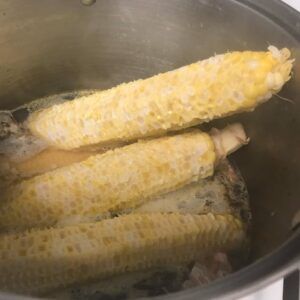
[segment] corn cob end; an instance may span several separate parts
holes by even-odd
[[[225,157],[234,152],[244,145],[245,145],[250,141],[246,134],[243,127],[241,123],[235,123],[228,126],[221,130],[214,128],[211,131],[211,136],[214,143],[216,155],[217,155],[218,161],[225,158]]]
[[[271,91],[272,95],[280,91],[283,86],[291,77],[291,72],[293,65],[294,60],[290,59],[291,53],[289,49],[285,48],[284,48],[280,50],[274,46],[269,46],[268,49],[273,58],[274,59],[278,62],[274,67],[272,71],[267,75],[266,82]]]

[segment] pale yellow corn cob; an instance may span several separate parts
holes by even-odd
[[[271,98],[272,94],[278,92],[289,78],[292,65],[292,61],[288,60],[290,53],[288,49],[279,50],[271,46],[267,52],[233,52],[215,56],[205,60],[144,80],[140,80],[120,85],[109,90],[99,92],[37,112],[33,113],[28,122],[28,126],[32,133],[58,148],[69,149],[95,144],[112,143],[119,141],[135,140],[139,138],[161,134],[169,130],[175,130],[208,121],[238,112],[252,110],[259,104]]]
[[[226,251],[237,250],[243,243],[245,239],[245,233],[241,222],[230,215],[188,215],[155,213],[157,214],[143,214],[127,215],[94,223],[89,223],[66,227],[32,231],[20,234],[9,234],[0,236],[0,290],[4,290],[25,293],[41,293],[57,288],[126,272],[147,269],[152,267],[192,261],[219,251]]]
[[[6,157],[0,158],[0,167],[6,164],[6,175],[3,171],[3,177],[15,174],[15,177],[24,178],[30,177],[63,167],[69,165],[73,163],[82,161],[93,155],[105,152],[104,150],[95,152],[91,151],[68,151],[52,148],[48,148],[34,156],[27,159],[23,161],[17,162],[10,160]]]
[[[132,208],[159,194],[174,190],[184,185],[212,175],[214,170],[214,165],[216,161],[216,152],[213,140],[208,134],[196,130],[190,133],[144,141],[91,157],[81,162],[55,170],[22,182],[18,186],[14,186],[7,191],[7,195],[0,203],[0,229],[13,230],[22,230],[26,228],[52,226],[60,222],[74,223],[77,218],[81,220],[85,217],[106,217],[113,213]],[[233,141],[225,151],[234,148],[236,144],[240,144],[238,132],[226,139]],[[226,133],[231,127],[220,132]]]
[[[192,183],[174,191],[160,195],[142,204],[134,209],[131,213],[153,213],[162,212],[169,213],[174,212],[183,214],[187,213],[194,214],[205,214],[209,213],[218,214],[229,214],[242,218],[244,223],[249,223],[250,219],[250,211],[245,184],[241,176],[233,166],[225,159],[218,167],[218,171],[211,177]]]
[[[44,174],[25,181],[7,192],[7,198],[0,205],[0,229],[22,229],[37,226],[50,226],[69,217],[109,214],[114,211],[136,206],[153,195],[175,189],[187,183],[195,181],[199,178],[212,175],[216,156],[213,142],[209,135],[198,130],[193,132],[171,137],[165,137],[148,141],[144,141],[91,157],[81,162],[59,169]]]

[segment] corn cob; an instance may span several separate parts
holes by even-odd
[[[199,176],[207,177],[212,174],[215,161],[214,147],[211,138],[205,133],[195,132],[178,136],[162,138],[150,141],[144,141],[98,155],[93,156],[79,163],[47,173],[25,181],[7,191],[7,197],[0,209],[0,227],[4,229],[21,229],[38,226],[51,226],[63,219],[77,216],[104,215],[119,209],[135,206],[147,198],[159,193],[174,189],[191,181],[197,180]]]
[[[230,215],[188,215],[155,213],[157,214],[143,214],[127,215],[94,223],[89,223],[66,227],[32,231],[19,234],[9,234],[0,236],[0,289],[22,293],[41,293],[72,284],[105,277],[126,272],[147,269],[153,267],[193,261],[198,258],[204,257],[216,251],[228,251],[235,250],[243,244],[245,237],[245,233],[241,222]]]
[[[228,160],[224,160],[218,167],[218,169],[212,177],[206,178],[190,184],[171,192],[160,195],[142,204],[134,209],[131,213],[153,213],[162,212],[169,213],[173,212],[184,214],[188,213],[193,214],[205,214],[209,213],[218,214],[230,214],[242,219],[244,224],[250,224],[251,216],[249,204],[248,194],[244,180],[236,168],[231,165]]]
[[[26,178],[30,178],[37,175],[41,174],[66,166],[70,165],[74,163],[82,161],[93,155],[105,152],[105,149],[98,149],[98,151],[68,151],[52,148],[48,148],[33,156],[22,161],[16,161],[9,159],[9,157],[0,155],[0,190],[3,190],[21,180]]]
[[[48,148],[39,153],[32,157],[23,161],[17,162],[9,160],[5,157],[0,160],[0,166],[4,164],[4,163],[8,164],[7,170],[8,174],[14,172],[15,176],[21,178],[26,178],[30,177],[63,167],[74,163],[82,161],[93,155],[101,153],[101,151],[94,152],[90,151],[69,151],[61,150],[53,148]],[[7,174],[3,174],[4,177]]]
[[[117,141],[127,141],[150,136],[159,135],[168,131],[184,128],[243,111],[253,110],[257,105],[268,100],[273,94],[278,92],[290,77],[292,63],[289,50],[285,48],[281,50],[271,46],[267,52],[234,52],[216,56],[145,80],[139,80],[118,86],[109,90],[99,92],[34,113],[29,117],[28,126],[31,132],[53,146],[64,149],[71,149],[89,145],[113,143]]]
[[[125,213],[155,213],[160,212],[169,213],[192,214],[229,214],[241,219],[245,225],[250,225],[251,219],[251,214],[249,204],[248,193],[243,179],[236,168],[234,168],[226,158],[218,165],[217,170],[212,177],[201,179],[197,181],[170,192],[158,195],[141,204],[135,208],[128,208],[124,211],[116,212],[116,214],[121,215]],[[99,216],[78,216],[75,218],[67,218],[60,221],[56,226],[68,226],[80,223],[85,223],[94,222],[99,220]]]
[[[212,175],[217,156],[213,140],[208,134],[197,130],[184,134],[144,141],[91,157],[81,162],[59,169],[44,174],[22,182],[7,191],[7,195],[0,205],[0,228],[8,230],[22,230],[26,228],[52,226],[59,222],[68,222],[71,218],[71,223],[80,218],[93,216],[102,218],[123,210],[134,207],[159,194],[174,190],[184,185]],[[227,150],[241,144],[239,137],[245,135],[241,128],[242,133],[237,133],[230,138],[233,142]],[[222,131],[226,134],[230,127]],[[215,136],[214,140],[222,138]]]

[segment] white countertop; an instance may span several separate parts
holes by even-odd
[[[291,6],[300,12],[300,0],[282,0],[282,1]]]

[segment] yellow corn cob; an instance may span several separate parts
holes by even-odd
[[[44,174],[25,181],[7,192],[8,196],[0,208],[0,228],[13,229],[23,229],[27,227],[42,226],[50,226],[67,217],[75,216],[106,214],[115,210],[128,208],[137,205],[149,197],[156,194],[169,191],[200,178],[212,175],[215,161],[214,145],[209,135],[198,131],[177,136],[166,137],[149,141],[144,141],[98,155],[93,156],[81,162],[59,169]]]
[[[112,213],[135,207],[150,198],[162,193],[174,190],[184,185],[212,175],[216,158],[216,152],[213,140],[208,134],[196,130],[190,133],[144,141],[91,157],[81,162],[49,172],[22,182],[18,186],[14,186],[7,191],[7,195],[0,204],[0,228],[8,230],[21,230],[33,227],[53,226],[58,222],[67,222],[71,219],[72,224],[78,218],[97,216],[101,218],[108,216]],[[233,135],[232,140],[240,145],[239,134]],[[236,147],[234,142],[226,150]],[[228,132],[227,128],[220,134]]]
[[[10,161],[5,157],[0,161],[0,165],[4,163],[8,163],[8,173],[10,168],[11,172],[15,172],[15,175],[22,178],[27,178],[69,165],[73,163],[82,161],[93,155],[98,154],[103,152],[101,151],[94,152],[90,151],[68,151],[51,148],[48,148],[39,153],[38,154],[23,161],[18,162]]]
[[[29,232],[20,234],[9,234],[0,236],[0,290],[28,293],[39,293],[81,282],[107,277],[113,275],[131,271],[147,269],[152,267],[192,261],[218,251],[228,251],[235,250],[241,246],[246,238],[241,222],[230,215],[188,215],[155,213],[157,214],[127,215],[94,223],[87,223],[69,227],[40,230],[33,230]]]
[[[289,78],[292,65],[292,61],[288,60],[290,53],[288,49],[279,50],[271,46],[267,52],[234,52],[216,56],[175,70],[146,79],[123,84],[109,90],[99,92],[34,113],[29,117],[28,126],[32,133],[58,148],[71,149],[87,145],[113,143],[117,141],[135,140],[139,138],[161,134],[169,130],[175,130],[208,121],[238,112],[252,110],[259,104],[271,98],[272,94],[278,92]]]

